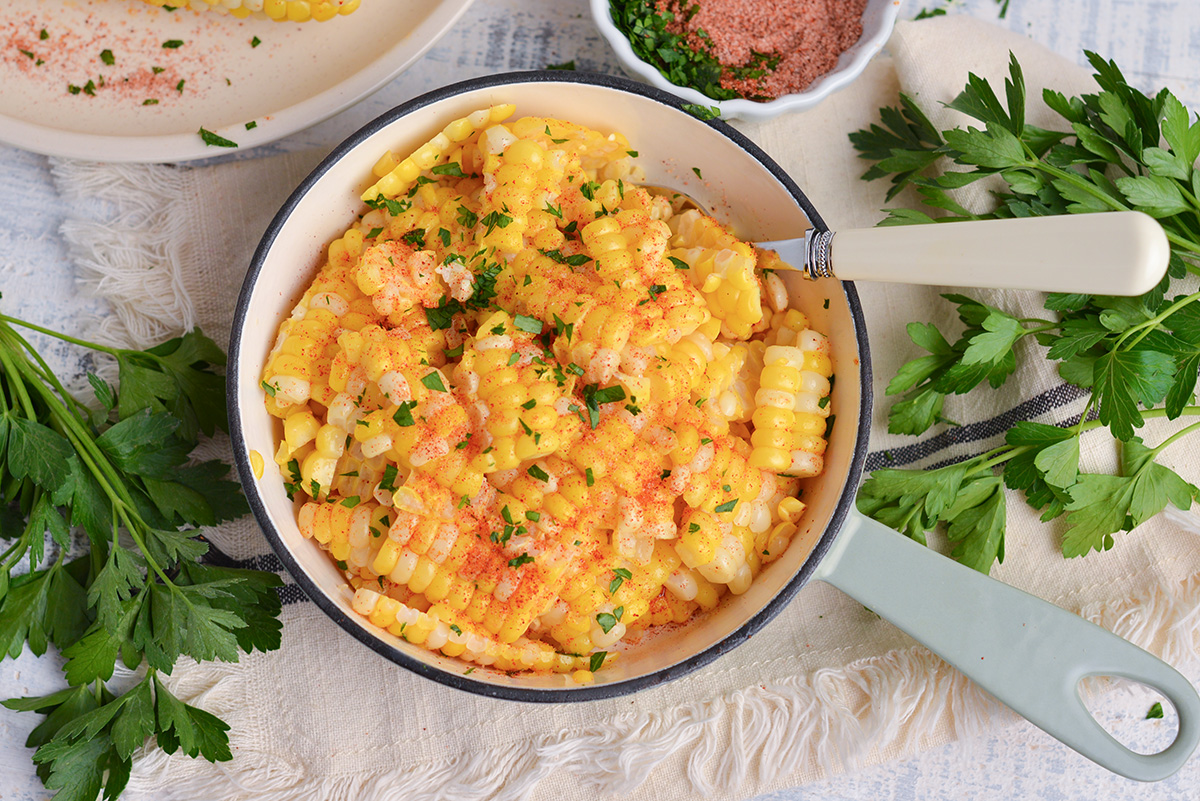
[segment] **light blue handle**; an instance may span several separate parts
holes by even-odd
[[[813,576],[834,585],[921,642],[1026,719],[1086,757],[1122,776],[1143,781],[1158,781],[1175,773],[1187,760],[1200,740],[1200,697],[1187,679],[1166,663],[1112,633],[1054,605],[951,561],[855,510]],[[1104,730],[1086,709],[1077,687],[1081,678],[1095,675],[1121,676],[1155,688],[1169,700],[1178,714],[1178,734],[1170,746],[1157,754],[1143,755],[1129,750]]]

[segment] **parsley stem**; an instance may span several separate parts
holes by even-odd
[[[1156,457],[1158,453],[1165,449],[1178,440],[1197,430],[1200,430],[1200,420],[1179,430],[1171,435],[1157,446],[1151,449],[1151,458]]]
[[[88,418],[90,411],[86,406],[78,401],[63,385],[53,371],[41,356],[39,352],[22,336],[10,326],[6,326],[6,331],[20,343],[26,353],[33,358],[41,369],[35,371],[41,379],[51,384],[61,397],[70,403],[84,420]]]
[[[1076,428],[1076,436],[1082,434],[1088,421],[1088,416],[1097,398],[1093,392],[1089,397],[1084,409],[1081,413],[1079,422]]]
[[[119,350],[75,337],[32,323],[8,315],[0,314],[0,321],[13,324],[34,330],[60,340],[93,350],[106,353],[115,357],[119,356]]]
[[[1168,230],[1164,227],[1165,232],[1169,241],[1175,246],[1193,253],[1200,254],[1200,246]],[[1200,269],[1192,264],[1185,262],[1186,268],[1194,274],[1200,274]]]
[[[0,360],[9,379],[11,384],[15,390],[15,394],[25,410],[26,416],[31,420],[36,420],[37,415],[27,388],[21,374],[21,364],[14,361],[14,352],[19,352],[19,348],[12,348],[12,342],[3,342],[11,332],[0,329]]]
[[[988,452],[982,455],[985,457],[992,453],[999,451],[1004,451],[997,456],[985,461],[977,468],[970,472],[979,472],[985,470],[989,470],[1035,447],[1030,445],[1012,446],[1005,445]]]
[[[1186,296],[1168,306],[1165,310],[1149,320],[1132,327],[1122,334],[1118,340],[1114,349],[1119,348],[1130,335],[1140,331],[1140,335],[1129,344],[1129,349],[1133,348],[1159,324],[1181,308],[1200,299],[1200,291]]]
[[[1112,209],[1122,211],[1130,209],[1125,204],[1100,189],[1077,173],[1058,168],[1039,160],[1023,166],[1039,169],[1062,180],[1102,201]]]

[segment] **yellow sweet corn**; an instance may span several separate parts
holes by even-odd
[[[230,15],[236,18],[258,17],[283,22],[325,21],[335,17],[349,15],[359,8],[361,0],[142,0],[151,5],[161,7],[165,6],[184,7],[196,11],[211,11]]]
[[[780,284],[760,271],[770,261],[713,220],[693,211],[681,214],[634,184],[640,174],[625,138],[546,117],[510,118],[512,106],[494,106],[455,120],[410,154],[386,152],[374,167],[375,184],[362,196],[370,208],[329,246],[325,263],[281,329],[262,374],[267,410],[281,421],[276,461],[299,505],[299,531],[334,558],[354,592],[351,607],[383,633],[493,670],[559,672],[566,681],[595,682],[629,633],[688,620],[699,610],[713,610],[724,594],[746,593],[761,569],[786,551],[804,519],[795,477],[814,475],[821,467],[832,368],[828,342],[780,298]]]

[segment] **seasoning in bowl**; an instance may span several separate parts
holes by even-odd
[[[555,119],[528,116],[508,123],[513,106],[495,106],[454,121],[407,158],[385,153],[374,170],[377,181],[363,196],[370,209],[329,246],[327,261],[280,330],[262,377],[267,409],[283,423],[276,459],[298,503],[298,529],[332,555],[353,593],[351,608],[391,634],[449,656],[506,671],[558,671],[584,684],[630,640],[655,626],[685,622],[732,594],[746,593],[760,569],[786,551],[805,506],[795,496],[799,479],[822,471],[831,369],[828,343],[789,303],[771,259],[696,210],[682,211],[637,185],[640,172],[628,140]]]
[[[803,91],[817,78],[833,69],[841,53],[854,45],[862,34],[862,16],[868,0],[776,0],[766,3],[755,0],[611,0],[611,16],[618,29],[627,36],[637,57],[657,68],[672,84],[693,88],[716,100],[735,99],[768,100]]]

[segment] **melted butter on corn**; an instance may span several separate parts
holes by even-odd
[[[451,123],[409,155],[384,154],[374,168],[375,183],[362,195],[371,209],[328,248],[326,263],[281,328],[262,375],[267,409],[282,422],[275,459],[297,504],[299,528],[345,569],[355,612],[399,638],[480,666],[562,673],[566,682],[588,683],[616,658],[626,637],[715,608],[724,594],[744,594],[764,565],[783,554],[803,521],[797,481],[822,471],[832,371],[829,344],[788,301],[775,262],[696,210],[679,213],[635,184],[641,176],[626,138],[547,117],[512,118],[513,106],[481,109]]]

